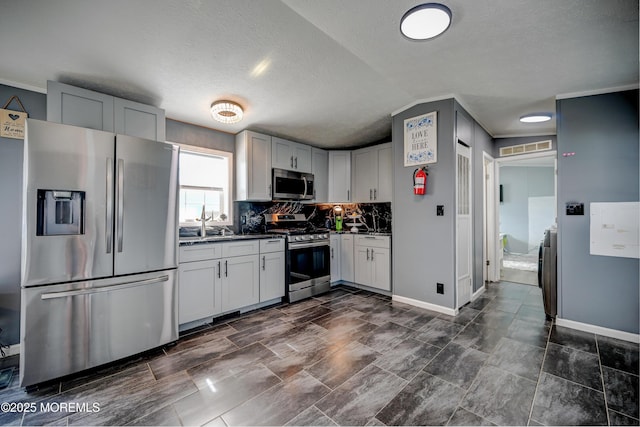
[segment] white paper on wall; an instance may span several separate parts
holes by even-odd
[[[620,202],[616,203],[590,203],[590,254],[595,255],[610,256],[632,258],[640,258],[640,202]]]

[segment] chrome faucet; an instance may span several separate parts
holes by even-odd
[[[206,214],[205,209],[205,205],[202,205],[201,217],[197,219],[197,220],[201,222],[201,227],[200,236],[202,237],[206,237],[206,221],[210,220],[213,218],[211,216],[207,217]]]

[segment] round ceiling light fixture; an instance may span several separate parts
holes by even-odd
[[[426,40],[437,36],[445,32],[450,27],[452,16],[451,11],[448,7],[438,3],[426,3],[414,7],[405,13],[401,20],[400,29],[403,35],[408,38],[414,40]]]
[[[532,113],[534,114],[529,114],[521,116],[519,120],[524,123],[536,123],[545,122],[551,120],[552,116],[552,114],[548,113]]]
[[[243,117],[243,111],[242,107],[238,104],[234,102],[225,100],[214,102],[211,106],[211,114],[214,119],[222,123],[231,124],[239,122]]]

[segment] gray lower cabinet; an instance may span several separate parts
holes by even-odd
[[[259,301],[263,302],[283,297],[285,294],[285,262],[284,239],[260,240],[260,288]]]
[[[47,81],[47,121],[100,130],[138,137],[158,141],[165,141],[166,126],[164,110],[151,106],[54,81]]]
[[[207,261],[201,261],[182,263],[179,266],[179,297],[178,312],[179,324],[183,324],[213,316],[222,312],[221,297],[221,280],[218,274],[221,264],[221,260],[209,260]]]
[[[263,302],[283,297],[285,293],[285,266],[284,239],[270,239],[242,240],[186,246],[181,246],[179,253],[179,325],[212,317],[221,314],[237,310]]]
[[[339,234],[330,234],[330,279],[331,283],[333,283],[342,280],[341,265],[341,248],[342,236]]]
[[[222,312],[226,312],[235,310],[259,303],[259,273],[258,269],[259,257],[257,253],[256,254],[226,258],[222,259],[222,279],[221,286]]]
[[[222,254],[222,243],[187,246],[183,246],[179,248],[178,287],[178,313],[179,325],[214,316],[222,312],[221,296],[222,282],[221,278]]]
[[[341,234],[341,257],[340,261],[341,265],[341,280],[351,282],[355,282],[354,259],[354,236],[350,234]]]
[[[359,284],[387,291],[391,291],[390,237],[382,236],[356,236],[354,246],[355,259],[354,262],[355,266],[354,270],[355,282]]]

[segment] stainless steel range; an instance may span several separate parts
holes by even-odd
[[[329,291],[330,287],[330,251],[329,230],[315,227],[305,218],[304,214],[265,214],[265,225],[267,233],[286,235],[287,246],[286,255],[286,288],[289,302],[293,302]]]

